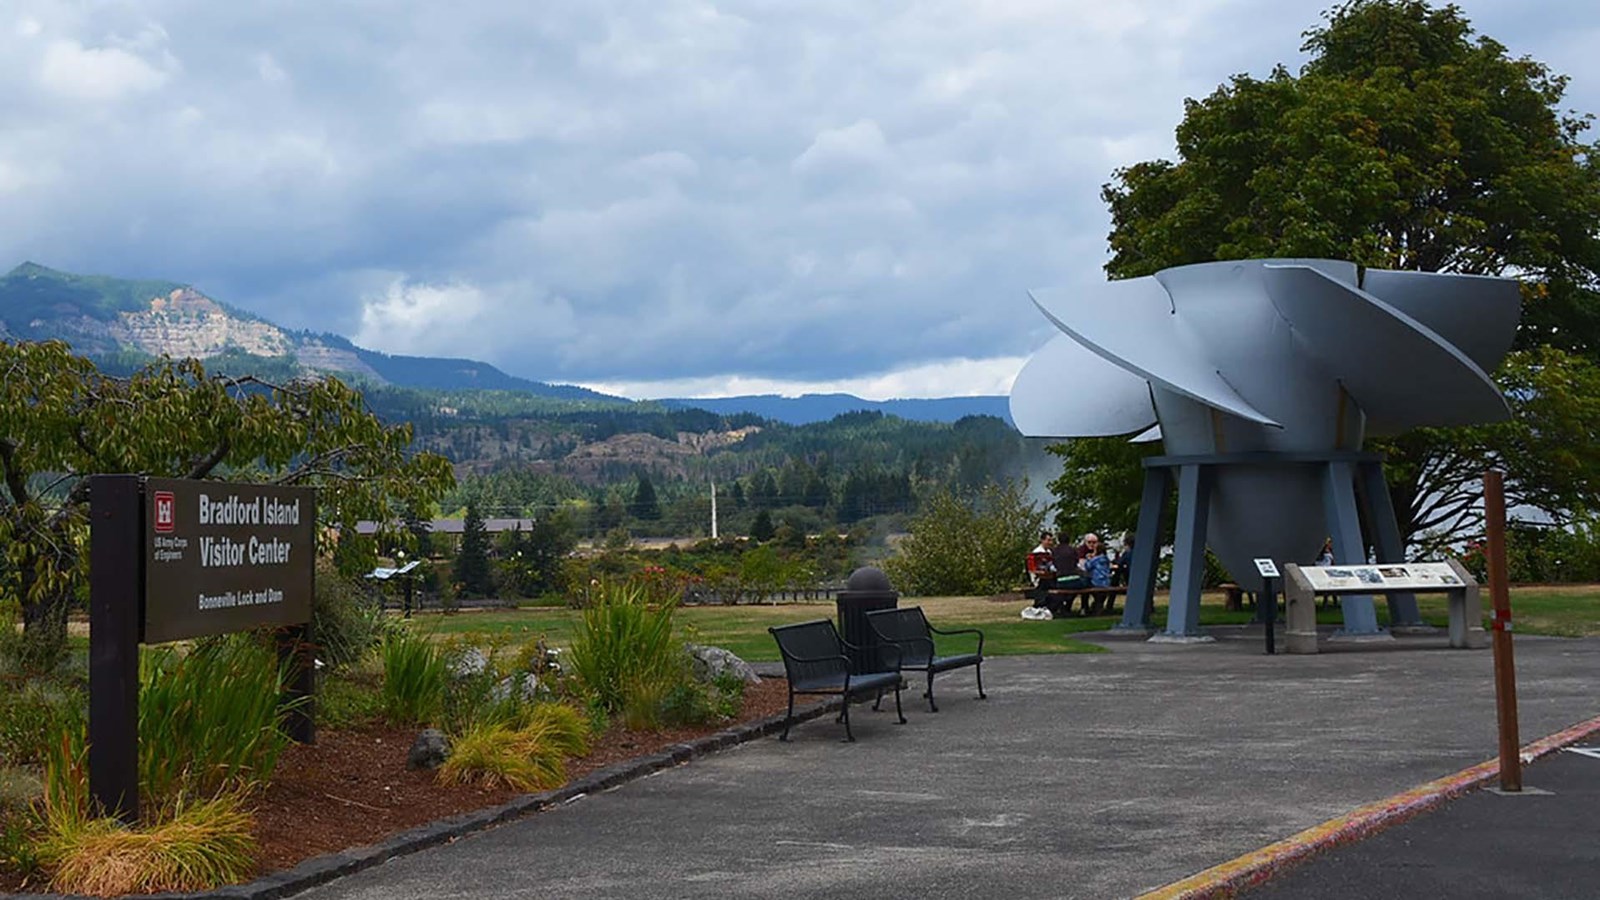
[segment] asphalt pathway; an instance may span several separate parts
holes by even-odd
[[[1322,854],[1245,895],[1252,900],[1313,900],[1360,897],[1524,898],[1528,900],[1561,900],[1600,897],[1600,744],[1590,743],[1557,753],[1524,769],[1522,794],[1501,794],[1481,789],[1362,841]]]
[[[909,725],[859,706],[852,716],[859,742],[845,745],[830,716],[798,726],[791,743],[758,740],[459,841],[399,859],[306,893],[306,898],[472,897],[657,898],[1128,897],[1189,876],[1361,806],[1492,758],[1496,739],[1490,651],[1448,650],[1442,637],[1353,646],[1315,656],[1264,656],[1257,633],[1198,647],[1106,639],[1110,654],[999,658],[984,665],[989,701],[975,699],[971,669],[940,678],[940,713],[930,714],[912,691],[905,696]],[[1600,641],[1517,637],[1521,730],[1529,741],[1599,715]],[[1540,800],[1519,797],[1501,808],[1535,809]]]

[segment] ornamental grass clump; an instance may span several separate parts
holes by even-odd
[[[395,725],[432,725],[442,713],[450,678],[448,657],[429,640],[408,630],[401,630],[386,637],[381,648],[384,671],[382,696],[385,715]]]
[[[570,652],[571,668],[579,686],[595,704],[609,714],[623,713],[630,727],[654,727],[659,721],[660,704],[671,691],[691,677],[686,651],[673,632],[673,614],[677,605],[676,597],[652,606],[642,589],[632,585],[606,586],[585,610]]]
[[[36,847],[39,861],[52,872],[51,887],[61,892],[105,896],[162,891],[199,891],[245,880],[254,872],[256,849],[252,819],[242,808],[238,794],[225,794],[205,801],[192,803],[165,820],[146,827],[130,828],[112,818],[90,819],[78,816],[47,817],[48,827]]]
[[[561,704],[545,703],[531,707],[518,724],[488,722],[471,726],[453,742],[451,755],[439,769],[438,778],[444,784],[474,784],[531,791],[556,787],[566,781],[566,758],[587,752],[588,721],[579,711]]]
[[[289,740],[281,727],[286,708],[280,705],[284,676],[275,652],[256,634],[238,633],[199,642],[185,655],[170,647],[159,647],[142,657],[139,720],[139,764],[142,791],[148,803],[161,804],[184,794],[210,797],[226,791],[248,791],[267,782]]]

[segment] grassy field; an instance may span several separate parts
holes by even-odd
[[[1119,620],[1117,615],[1036,622],[1020,619],[1021,599],[1001,603],[973,597],[903,598],[901,606],[922,605],[935,625],[942,628],[979,627],[986,633],[986,655],[1100,652],[1097,646],[1072,638],[1073,634],[1109,628]],[[724,647],[749,660],[777,660],[776,646],[766,629],[771,626],[834,616],[834,605],[827,603],[770,606],[682,607],[676,618],[678,629],[693,641]],[[581,614],[574,609],[532,608],[419,614],[413,619],[420,629],[440,639],[478,643],[509,639],[518,642],[543,636],[554,646],[568,646]],[[1522,586],[1513,590],[1512,603],[1518,633],[1569,636],[1600,635],[1600,586]],[[1253,611],[1226,612],[1221,594],[1206,594],[1202,600],[1202,625],[1237,624],[1252,621]],[[1445,595],[1419,595],[1423,617],[1431,624],[1445,626],[1448,618]],[[1335,625],[1341,620],[1337,605],[1318,610],[1318,622]],[[948,647],[941,643],[940,652],[957,652],[971,648],[967,638],[950,638]],[[1166,596],[1158,594],[1154,620],[1158,628],[1166,622]],[[1385,605],[1378,602],[1379,620],[1387,621]],[[1484,596],[1485,612],[1491,604]]]

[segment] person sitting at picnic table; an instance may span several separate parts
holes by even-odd
[[[1084,535],[1081,544],[1077,547],[1078,563],[1079,570],[1086,573],[1086,566],[1088,561],[1100,552],[1100,537],[1096,534],[1091,532]]]
[[[1040,532],[1039,543],[1028,555],[1026,562],[1026,570],[1031,584],[1034,590],[1034,606],[1044,607],[1047,591],[1055,586],[1058,574],[1054,551],[1057,544],[1054,534],[1048,530]]]
[[[1112,564],[1112,576],[1111,585],[1116,586],[1127,586],[1129,579],[1133,557],[1134,536],[1131,532],[1124,535],[1122,547]]]
[[[1110,588],[1112,579],[1112,566],[1106,547],[1098,545],[1095,554],[1084,561],[1083,566],[1090,586],[1098,588]],[[1109,606],[1113,596],[1112,592],[1108,590],[1087,595],[1084,599],[1084,615],[1099,615]]]

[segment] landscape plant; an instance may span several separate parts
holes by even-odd
[[[443,710],[450,675],[448,658],[443,649],[409,629],[399,629],[385,638],[381,650],[384,671],[382,693],[385,716],[393,723],[399,725],[424,725],[436,722]]]
[[[265,785],[290,740],[281,727],[287,708],[280,703],[284,677],[276,654],[263,634],[244,632],[200,640],[186,654],[170,644],[152,648],[142,655],[139,715],[139,765],[141,788],[147,805],[176,804],[183,798],[209,798],[224,792],[246,792]]]
[[[632,709],[635,720],[648,723],[669,690],[689,678],[687,657],[682,642],[674,639],[673,614],[678,604],[676,598],[651,606],[646,591],[636,583],[603,584],[584,611],[569,654],[573,674],[580,689],[607,713],[614,714]]]
[[[530,707],[519,721],[486,721],[473,725],[453,740],[451,754],[440,768],[438,776],[442,783],[502,786],[523,791],[532,791],[558,786],[566,781],[566,758],[587,753],[589,722],[578,710],[560,703],[542,703]]]

